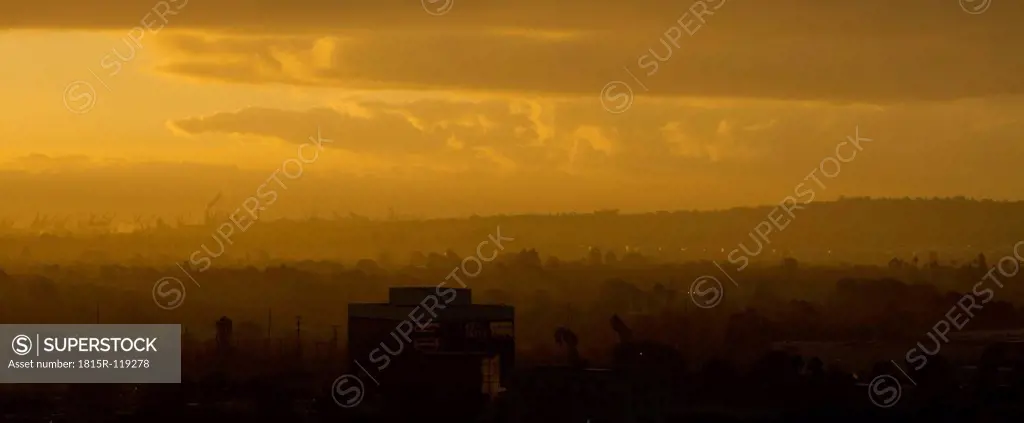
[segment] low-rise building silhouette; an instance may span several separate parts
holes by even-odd
[[[367,383],[367,389],[384,403],[421,404],[425,407],[443,408],[437,404],[482,404],[495,397],[506,388],[506,378],[513,371],[515,358],[514,327],[514,310],[512,306],[473,304],[470,289],[425,287],[390,288],[388,303],[370,304],[348,304],[348,349],[353,367]],[[450,416],[452,410],[436,410]],[[444,403],[433,401],[444,398]],[[461,403],[453,399],[465,399]]]

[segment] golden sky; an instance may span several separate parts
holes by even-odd
[[[1024,54],[1024,2],[1009,0],[707,0],[703,1],[515,0],[298,0],[258,2],[249,0],[109,0],[99,3],[65,0],[17,0],[0,12],[0,53],[6,62],[0,80],[0,190],[7,214],[117,210],[129,213],[201,213],[204,202],[221,190],[233,201],[248,196],[319,130],[331,141],[290,185],[287,199],[270,215],[346,212],[380,215],[392,207],[403,213],[430,216],[556,211],[699,209],[778,203],[856,130],[870,140],[819,195],[952,196],[1023,199],[1024,179],[1018,170],[1024,156]]]

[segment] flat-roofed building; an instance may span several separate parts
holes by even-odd
[[[368,391],[387,403],[412,404],[441,399],[478,399],[483,402],[505,389],[505,379],[514,369],[514,310],[512,306],[472,304],[471,290],[431,286],[390,288],[388,303],[354,303],[348,305],[348,351],[353,363],[353,372],[366,382]]]

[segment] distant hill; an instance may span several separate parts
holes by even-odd
[[[1024,240],[1024,202],[977,201],[965,198],[933,199],[883,199],[850,198],[829,202],[815,202],[795,208],[787,204],[792,216],[782,207],[770,206],[710,211],[669,211],[641,214],[621,214],[615,210],[547,215],[508,215],[415,221],[376,221],[356,216],[301,221],[287,220],[256,222],[244,232],[236,229],[230,244],[225,243],[225,255],[236,257],[257,253],[289,259],[342,259],[375,258],[385,253],[403,265],[412,251],[442,252],[449,248],[467,256],[500,225],[502,234],[516,239],[507,246],[511,249],[535,248],[543,255],[555,255],[563,259],[583,258],[591,247],[614,252],[620,257],[630,251],[667,260],[722,259],[741,243],[756,252],[758,239],[765,248],[758,258],[775,261],[788,253],[802,261],[828,260],[885,261],[896,255],[908,260],[915,251],[923,264],[934,250],[942,259],[975,257],[979,253],[1008,252],[1017,241]],[[0,254],[11,260],[30,257],[40,261],[50,254],[61,260],[76,258],[87,251],[114,261],[131,257],[161,255],[183,259],[203,244],[217,252],[216,227],[191,226],[184,229],[165,229],[140,233],[62,237],[8,234],[0,247]],[[767,236],[757,236],[758,229]]]

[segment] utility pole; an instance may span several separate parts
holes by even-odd
[[[264,351],[263,353],[269,356],[273,355],[273,351],[272,324],[272,309],[268,307],[267,318],[267,323],[266,336],[264,342]]]
[[[301,316],[296,316],[296,332],[297,352],[300,358],[302,354],[301,331],[301,320],[302,320]]]

